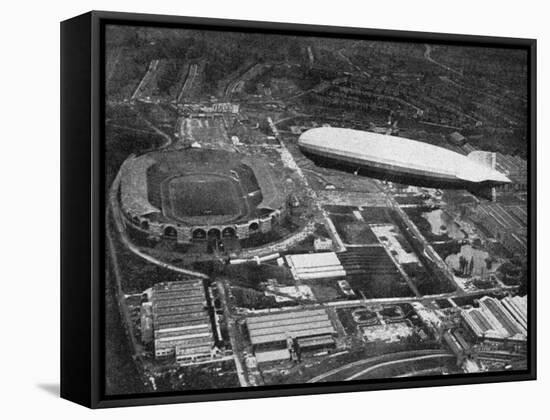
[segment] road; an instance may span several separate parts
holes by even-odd
[[[118,174],[113,184],[110,193],[110,197],[111,213],[122,243],[132,252],[142,258],[152,263],[173,271],[183,274],[203,279],[209,279],[209,276],[199,272],[183,269],[163,262],[142,252],[130,242],[125,232],[118,207],[118,202],[116,194],[120,180]],[[235,324],[230,313],[229,303],[226,298],[225,287],[219,287],[220,297],[223,300],[224,314],[227,320],[231,344],[234,354],[234,359],[238,377],[241,386],[245,387],[249,385],[245,377],[241,361],[239,357],[239,352],[235,350],[238,344],[235,331]],[[107,236],[110,238],[110,231]]]
[[[432,46],[425,44],[425,47],[424,58],[430,62],[446,70],[454,73],[460,76],[463,76],[462,72],[456,70],[437,61],[432,58],[431,55],[432,50]]]
[[[348,57],[343,53],[344,49],[340,49],[339,51],[338,49],[338,53],[343,60],[347,62],[350,66],[357,70],[360,73],[365,76],[369,78],[371,77],[371,74],[365,71],[361,68],[352,62],[349,57]]]
[[[226,279],[216,282],[218,292],[223,307],[224,315],[227,324],[227,328],[233,354],[237,374],[241,387],[248,387],[249,385],[245,375],[242,362],[240,356],[242,353],[239,343],[240,343],[238,329],[231,313],[230,304],[226,291],[230,289]]]
[[[147,254],[142,251],[130,241],[126,233],[119,208],[117,193],[120,181],[120,172],[112,183],[109,198],[109,202],[112,212],[113,220],[122,243],[126,248],[136,255],[151,263],[152,263],[167,269],[173,271],[189,276],[191,276],[203,279],[209,279],[209,276],[203,273],[196,271],[184,269],[159,260]]]
[[[144,76],[138,85],[131,97],[131,101],[137,99],[141,94],[142,89],[150,82],[158,68],[160,60],[152,60],[149,65],[147,70]]]
[[[117,47],[110,55],[109,53],[109,58],[107,61],[106,71],[105,84],[108,85],[113,75],[123,51],[124,47]]]
[[[178,102],[182,102],[182,101],[184,97],[189,91],[192,87],[195,79],[198,73],[198,64],[195,63],[190,65],[185,81],[177,99]]]
[[[422,245],[425,257],[438,267],[441,272],[455,287],[459,291],[464,292],[460,284],[455,281],[454,275],[446,264],[422,234],[415,224],[410,219],[406,213],[404,212],[399,204],[391,194],[386,192],[386,195],[391,206],[403,221],[407,227],[410,234],[420,241]]]
[[[148,390],[153,386],[154,391],[154,382],[151,382],[151,378],[145,371],[143,365],[143,361],[139,346],[135,336],[132,332],[132,321],[125,301],[125,297],[121,285],[121,273],[111,231],[108,228],[106,234],[107,244],[107,249],[112,266],[115,284],[115,296],[117,303],[117,308],[119,312],[122,323],[122,327],[132,349],[131,357],[135,368],[140,380],[144,387]],[[111,213],[108,208],[105,213],[107,224],[110,219]]]
[[[148,120],[135,108],[133,104],[129,106],[131,107],[131,109],[140,117],[145,124],[157,134],[162,137],[165,141],[162,145],[158,147],[160,149],[165,148],[171,145],[173,141],[172,137],[171,137],[167,134],[158,128]]]

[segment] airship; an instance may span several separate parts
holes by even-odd
[[[461,188],[476,191],[512,182],[507,176],[495,169],[495,154],[490,152],[475,151],[465,155],[427,143],[400,137],[345,128],[322,127],[308,130],[300,136],[298,143],[301,152],[319,165],[351,170],[355,173],[406,184],[442,188]]]

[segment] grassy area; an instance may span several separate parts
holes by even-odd
[[[396,196],[395,199],[400,205],[421,205],[424,203],[424,199],[422,197],[418,196],[407,195],[405,196]]]
[[[123,325],[115,295],[115,286],[112,271],[108,270],[106,277],[105,304],[105,390],[107,395],[142,393],[148,391],[147,387],[143,383],[132,356],[133,351],[127,336]]]
[[[155,380],[157,387],[157,392],[170,391],[181,391],[204,390],[234,388],[240,386],[236,372],[232,361],[224,361],[224,362],[204,364],[205,365],[188,366],[172,369],[155,376]]]
[[[402,351],[410,351],[414,350],[439,348],[439,346],[431,341],[420,343],[414,343],[404,341],[395,343],[372,342],[364,344],[348,352],[333,358],[319,357],[304,358],[301,363],[293,364],[286,364],[284,369],[272,369],[269,373],[262,372],[266,385],[271,385],[295,383],[304,383],[317,376],[339,367],[361,360]],[[336,382],[344,379],[350,375],[349,370],[345,370],[341,373],[332,376],[327,379]]]
[[[352,289],[368,298],[406,297],[414,295],[413,294],[395,264],[382,247],[366,247],[350,249],[338,255],[348,275],[346,277]]]
[[[449,255],[458,254],[460,251],[462,246],[459,242],[455,241],[449,241],[449,242],[434,244],[430,244],[433,248],[444,261]]]
[[[363,222],[357,220],[354,216],[331,214],[330,218],[333,222],[338,232],[346,244],[358,244],[362,245],[369,244],[375,244],[379,243],[378,239],[369,226]]]
[[[345,296],[339,292],[336,280],[332,279],[318,279],[310,281],[304,280],[303,279],[302,283],[310,287],[314,295],[319,302],[326,302],[333,301],[339,298],[343,298]]]
[[[181,275],[175,272],[148,262],[131,252],[116,239],[114,239],[121,275],[121,286],[125,293],[139,293],[159,282],[164,281],[176,281],[181,279]]]
[[[255,290],[263,293],[263,284],[269,279],[275,279],[280,285],[294,285],[294,281],[288,268],[279,266],[274,264],[264,264],[248,263],[232,265],[227,265],[214,261],[196,263],[193,267],[215,278],[225,277],[229,279],[232,286]]]
[[[425,267],[415,263],[408,263],[406,264],[402,264],[402,267],[422,295],[446,293],[451,292],[455,290],[454,286],[444,277],[438,277],[429,274]]]
[[[385,207],[368,207],[361,212],[361,214],[366,223],[371,224],[383,224],[392,223],[392,219],[387,208]]]
[[[263,292],[253,289],[236,286],[231,288],[231,290],[233,301],[233,305],[237,307],[252,309],[261,309],[278,308],[298,305],[300,303],[298,302],[289,301],[280,303],[276,302],[275,297],[271,296],[266,296]]]
[[[447,233],[439,235],[433,233],[432,228],[429,221],[423,216],[424,210],[420,208],[406,208],[404,210],[411,220],[418,228],[422,234],[428,242],[439,241],[444,241],[451,240]]]

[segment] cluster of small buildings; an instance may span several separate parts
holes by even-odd
[[[199,279],[193,279],[174,282],[159,283],[146,291],[147,301],[143,302],[141,308],[141,334],[144,344],[153,344],[155,358],[174,357],[176,362],[181,365],[186,365],[203,362],[217,357],[217,353],[211,315],[209,311],[203,282]]]
[[[250,340],[258,363],[294,359],[303,351],[331,348],[335,346],[334,338],[336,331],[325,309],[317,309],[313,310],[287,311],[255,316],[247,318],[246,323]]]
[[[380,341],[390,343],[398,342],[413,335],[414,331],[409,321],[403,321],[401,322],[397,322],[385,323],[376,325],[362,326],[359,327],[363,337],[366,342],[373,342]]]
[[[449,142],[455,145],[459,146],[463,146],[466,144],[467,140],[462,134],[456,131],[449,135]]]
[[[280,303],[294,301],[317,301],[310,287],[306,285],[301,285],[283,286],[279,285],[277,281],[273,279],[269,279],[266,287],[265,296],[273,296],[276,302]]]
[[[486,296],[479,300],[479,308],[463,309],[461,313],[464,328],[479,341],[487,339],[517,341],[525,341],[527,337],[527,297],[506,297],[501,300],[492,297]]]
[[[472,347],[470,343],[465,339],[463,332],[457,329],[451,329],[453,330],[448,330],[443,333],[443,338],[449,347],[458,358],[458,363],[462,363],[465,357],[470,355]]]
[[[528,180],[527,171],[527,161],[517,156],[507,155],[500,153],[496,153],[496,169],[508,176],[508,177],[513,183],[504,185],[499,189],[506,191],[527,191],[527,184]]]
[[[482,226],[512,254],[525,255],[527,250],[527,213],[524,206],[507,206],[497,203],[485,203],[471,209],[469,216],[472,220]]]
[[[525,351],[527,336],[527,296],[509,296],[499,299],[487,295],[478,300],[478,307],[459,307],[455,305],[447,310],[441,309],[430,309],[418,302],[411,303],[415,312],[426,326],[428,326],[434,335],[444,341],[457,357],[458,363],[465,368],[467,362],[478,359],[485,352],[520,353]]]
[[[237,114],[239,111],[239,104],[230,103],[222,102],[215,102],[213,103],[184,103],[178,104],[178,109],[183,113],[193,113],[198,115],[196,116],[209,116],[212,114],[216,114],[220,115],[226,113],[230,113]]]

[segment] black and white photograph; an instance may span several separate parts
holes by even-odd
[[[104,369],[101,373],[106,396],[178,393],[322,384],[367,383],[428,378],[477,377],[528,372],[531,365],[529,344],[530,270],[530,61],[528,48],[467,42],[420,42],[403,38],[329,36],[247,30],[107,23],[103,35],[105,245],[104,318]]]
[[[548,247],[550,199],[546,186],[550,173],[550,100],[550,27],[543,2],[406,0],[317,2],[279,1],[83,0],[76,2],[29,1],[6,4],[2,26],[2,216],[1,266],[2,292],[2,419],[39,419],[52,412],[58,420],[247,419],[366,420],[518,420],[544,410],[550,384],[550,324]]]

